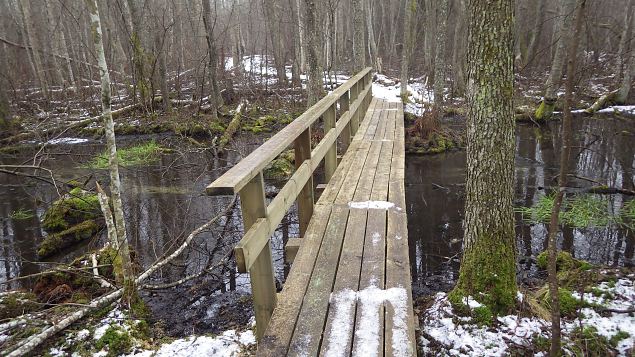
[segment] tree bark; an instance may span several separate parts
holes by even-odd
[[[366,67],[365,58],[365,48],[364,21],[364,9],[363,4],[364,0],[351,0],[351,10],[353,13],[353,63],[353,72],[356,73]]]
[[[126,232],[126,226],[121,195],[121,184],[118,166],[118,161],[114,128],[114,124],[111,109],[111,101],[110,78],[106,61],[103,44],[101,22],[96,0],[85,0],[90,13],[92,37],[97,59],[100,69],[102,116],[104,120],[106,144],[107,148],[109,165],[110,187],[114,217],[116,228],[117,240],[115,248],[119,253],[118,257],[121,258],[123,284],[125,289],[131,294],[135,289],[134,284],[134,274],[131,261]]]
[[[457,8],[457,15],[455,19],[454,43],[453,48],[452,69],[454,73],[453,94],[458,96],[462,96],[465,90],[465,48],[466,44],[465,27],[466,19],[465,12],[466,7],[465,0],[456,0]]]
[[[561,339],[560,312],[559,293],[557,271],[557,243],[558,221],[560,211],[567,183],[571,156],[572,134],[572,119],[571,108],[573,101],[574,80],[577,57],[577,51],[580,38],[582,19],[584,15],[585,0],[580,0],[576,10],[575,21],[575,27],[571,43],[569,45],[567,57],[567,76],[565,92],[565,96],[564,113],[562,125],[562,132],[563,144],[560,157],[560,170],[558,180],[558,192],[555,199],[550,219],[548,242],[548,272],[549,288],[551,303],[551,341],[550,356],[556,357],[561,355]]]
[[[210,0],[202,0],[203,17],[208,50],[208,55],[209,59],[208,66],[208,75],[210,90],[209,99],[210,109],[212,116],[212,120],[218,120],[218,110],[222,104],[222,100],[217,80],[218,56],[216,44],[214,36],[214,24],[211,11]]]
[[[514,176],[515,128],[513,102],[513,0],[471,0],[468,5],[469,27],[467,101],[468,105],[467,124],[467,167],[465,212],[463,245],[464,251],[457,285],[450,295],[452,301],[458,303],[468,295],[489,307],[495,314],[508,312],[514,309],[517,289],[516,279],[515,242],[513,201],[514,193]]]
[[[539,121],[548,120],[552,115],[557,99],[557,91],[560,87],[565,59],[565,54],[570,38],[569,34],[571,25],[572,14],[575,4],[575,0],[562,0],[560,13],[561,21],[558,32],[559,38],[557,42],[554,56],[551,67],[550,73],[547,80],[544,97],[535,114],[535,118]]]
[[[284,23],[282,20],[282,14],[280,0],[263,0],[263,10],[267,24],[268,22],[269,35],[271,39],[272,49],[276,71],[277,80],[279,85],[283,86],[287,86],[287,79],[285,65],[286,61],[285,54],[285,49],[283,40],[284,28]]]
[[[373,27],[373,21],[371,5],[371,0],[362,0],[362,1],[366,15],[366,21],[368,40],[369,49],[371,57],[371,62],[375,71],[382,73],[382,60],[378,52],[378,50]]]
[[[151,96],[150,89],[150,83],[147,77],[146,70],[146,66],[145,51],[143,46],[142,33],[142,21],[143,17],[141,13],[142,5],[137,2],[140,0],[127,0],[127,5],[129,10],[130,22],[130,41],[132,50],[133,58],[134,75],[136,90],[144,107],[148,108],[149,101]]]
[[[628,6],[627,10],[624,15],[624,22],[616,58],[616,68],[615,70],[616,78],[622,78],[625,63],[629,55],[630,51],[629,51],[631,40],[633,24],[633,9],[635,4],[635,0],[628,0]]]
[[[440,0],[438,3],[438,14],[436,44],[435,54],[434,87],[434,100],[433,113],[435,117],[434,119],[438,120],[443,110],[443,98],[445,86],[445,52],[447,33],[447,14],[448,0]]]
[[[304,0],[305,6],[305,26],[307,34],[307,46],[306,50],[308,70],[308,94],[307,107],[311,107],[315,103],[320,100],[324,93],[322,75],[322,69],[320,65],[319,56],[321,52],[319,48],[320,44],[319,33],[317,23],[317,10],[315,0]]]
[[[35,74],[43,94],[48,101],[50,99],[50,95],[46,75],[43,68],[42,61],[39,53],[36,49],[40,48],[35,32],[32,13],[29,0],[20,0],[20,2],[23,18],[26,33],[31,51],[30,51],[33,62]]]
[[[409,66],[411,54],[412,53],[414,32],[412,27],[414,14],[416,14],[417,0],[406,0],[404,3],[404,38],[402,51],[401,74],[401,84],[400,89],[402,101],[406,101],[408,98],[408,91],[407,87],[409,78]]]
[[[524,65],[525,64],[532,60],[535,54],[536,48],[541,36],[542,32],[544,26],[543,25],[546,13],[546,0],[536,0],[536,9],[534,26],[533,27],[530,38],[526,57],[523,61]]]
[[[622,37],[629,39],[623,44],[620,42],[621,58],[625,56],[623,67],[621,71],[622,74],[620,86],[616,98],[616,102],[622,104],[626,102],[630,91],[633,73],[633,68],[635,65],[635,49],[631,40],[633,33],[633,28],[635,25],[635,5],[634,7],[635,0],[631,0],[629,3],[628,16],[628,24]]]

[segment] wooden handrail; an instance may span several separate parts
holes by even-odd
[[[342,141],[347,147],[367,109],[372,95],[371,68],[366,68],[318,102],[225,173],[206,188],[207,195],[239,194],[244,225],[245,234],[234,249],[236,261],[239,272],[249,272],[256,318],[258,340],[263,335],[277,301],[273,265],[270,246],[270,238],[294,202],[298,202],[300,234],[303,235],[313,212],[314,201],[313,188],[313,173],[319,165],[321,161],[325,160],[325,176],[327,183],[337,167],[337,139],[342,135]],[[293,143],[295,150],[296,170],[271,202],[267,205],[264,193],[263,169]],[[311,127],[320,117],[324,118],[325,135],[315,147],[311,150]],[[340,117],[336,119],[336,106],[340,103]]]
[[[370,72],[373,68],[367,67],[318,102],[268,140],[262,145],[209,185],[206,189],[207,195],[228,195],[237,193],[252,179],[256,176],[272,161],[282,152],[294,142],[297,137],[301,134],[323,115],[344,94],[349,90]]]

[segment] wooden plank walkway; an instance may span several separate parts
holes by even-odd
[[[262,356],[415,356],[415,323],[412,303],[404,188],[404,163],[405,157],[403,111],[402,104],[373,98],[355,136],[320,198],[313,207],[313,213],[283,289],[277,299],[277,304],[266,329],[258,345],[257,355]]]

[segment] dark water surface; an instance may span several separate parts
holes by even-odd
[[[458,275],[463,230],[462,226],[465,186],[465,174],[466,156],[464,151],[432,156],[408,156],[406,160],[406,198],[414,294],[427,294],[452,287]],[[575,164],[571,166],[576,176],[597,181],[608,186],[633,190],[635,147],[635,122],[605,118],[594,118],[574,117],[574,144]],[[529,207],[545,195],[545,191],[555,186],[558,172],[560,143],[559,123],[554,123],[542,129],[527,125],[519,125],[517,129],[516,146],[515,205]],[[614,226],[576,229],[564,226],[559,235],[559,243],[561,248],[572,253],[574,257],[596,264],[615,266],[634,265],[635,236],[632,231]],[[530,224],[522,221],[521,215],[516,213],[516,226],[517,248],[521,264],[519,273],[521,278],[529,276],[537,270],[531,258],[546,248],[547,229],[545,224]],[[601,195],[602,200],[607,200],[606,213],[617,212],[630,197],[618,195]],[[568,185],[582,190],[596,184],[584,179],[572,178]]]

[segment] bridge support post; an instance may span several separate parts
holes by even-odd
[[[312,174],[300,192],[297,198],[298,208],[300,237],[304,237],[308,225],[313,214],[314,202],[313,177]],[[304,161],[311,158],[311,131],[309,126],[294,142],[295,164],[296,170],[300,167]]]
[[[337,139],[331,146],[327,152],[325,158],[325,178],[327,183],[329,182],[335,171],[337,167]],[[323,116],[324,122],[324,129],[325,135],[331,130],[335,129],[336,123],[336,108],[334,103],[326,111]]]
[[[276,291],[273,266],[270,243],[268,241],[261,251],[249,270],[256,321],[256,334],[258,341],[263,336],[276,304]],[[257,219],[266,217],[266,205],[263,176],[262,171],[240,190],[241,207],[245,232],[247,232]]]

